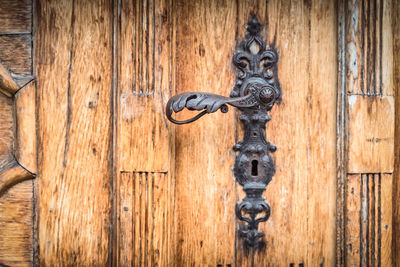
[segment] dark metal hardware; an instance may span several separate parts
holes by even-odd
[[[215,112],[220,109],[225,114],[228,110],[228,105],[236,107],[243,112],[240,117],[245,129],[244,139],[232,148],[239,152],[235,159],[234,174],[237,182],[242,185],[246,195],[242,202],[236,205],[236,217],[247,224],[239,231],[239,235],[244,239],[246,247],[259,248],[264,246],[263,238],[264,233],[258,230],[259,223],[269,220],[271,208],[265,201],[262,195],[275,172],[275,165],[270,153],[275,151],[277,147],[265,140],[265,125],[271,119],[268,113],[276,102],[281,100],[281,91],[277,77],[277,65],[278,57],[276,51],[270,47],[266,47],[266,43],[260,38],[261,25],[254,15],[247,24],[247,32],[245,38],[239,45],[233,56],[233,63],[238,70],[235,85],[229,97],[222,96],[210,93],[196,92],[189,92],[176,95],[169,100],[166,107],[166,115],[171,122],[178,124],[184,124],[192,122],[206,114]],[[191,119],[179,121],[172,118],[172,113],[181,111],[185,109],[202,111]]]

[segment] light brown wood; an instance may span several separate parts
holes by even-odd
[[[168,222],[168,217],[172,217],[171,211],[167,209],[169,205],[169,198],[174,195],[169,190],[169,183],[168,174],[164,173],[129,173],[123,172],[120,176],[118,222],[119,222],[118,231],[119,238],[118,257],[118,266],[125,266],[129,265],[140,266],[163,266],[174,263],[169,256],[169,249],[170,242],[168,237],[171,227]]]
[[[110,1],[49,1],[35,0],[35,33],[33,40],[27,14],[32,10],[27,2],[11,3],[0,9],[0,48],[0,88],[6,95],[0,95],[0,159],[0,211],[8,216],[0,215],[0,241],[15,238],[15,242],[0,244],[0,263],[12,265],[29,264],[33,256],[35,265],[156,266],[395,266],[400,265],[400,210],[399,191],[400,126],[399,29],[400,6],[397,0],[307,1],[186,1],[178,0]],[[166,102],[173,94],[189,91],[200,91],[229,95],[234,83],[234,68],[231,63],[232,54],[245,32],[244,24],[254,12],[264,25],[262,36],[279,54],[278,73],[282,89],[282,103],[274,107],[267,128],[267,139],[279,148],[274,155],[277,171],[264,196],[272,210],[271,218],[259,226],[266,234],[266,249],[247,254],[236,231],[243,225],[235,218],[234,207],[244,196],[241,186],[235,183],[232,171],[235,155],[231,147],[242,138],[243,131],[237,118],[239,112],[215,113],[189,125],[175,126],[166,120],[164,110]],[[33,189],[30,181],[14,184],[32,176],[38,166],[38,178]],[[17,92],[34,74],[37,80],[27,85]],[[24,214],[12,214],[11,209],[24,210]],[[31,55],[35,56],[33,73]],[[38,164],[34,154],[38,147]],[[35,53],[30,52],[34,40]],[[189,111],[177,116],[189,116]]]
[[[0,136],[0,265],[11,266],[32,266],[33,248],[33,194],[32,181],[26,181],[34,178],[36,163],[22,165],[18,162],[19,158],[14,156],[15,150],[26,156],[20,157],[24,162],[28,159],[25,147],[32,152],[30,158],[36,158],[36,154],[28,148],[36,144],[31,142],[36,139],[35,114],[35,88],[31,84],[22,91],[17,91],[30,80],[32,67],[31,54],[31,47],[32,5],[31,1],[18,1],[0,0],[0,93],[0,109],[1,113]],[[29,130],[24,128],[16,128],[18,120],[21,127],[30,127],[29,132],[21,135],[20,133]],[[30,111],[26,114],[17,114],[17,109]],[[24,123],[29,116],[33,127]],[[23,101],[15,101],[15,99],[21,100],[19,92],[23,95]],[[29,167],[30,171],[26,169],[25,165]],[[22,142],[17,142],[18,138]],[[30,95],[25,94],[29,91]]]
[[[35,89],[35,82],[32,81],[18,91],[15,97],[15,106],[16,120],[15,124],[16,132],[16,142],[14,150],[14,154],[19,164],[32,173],[36,173],[36,161],[37,157],[36,148],[36,122]]]
[[[112,111],[111,107],[112,69],[112,24],[111,1],[35,1],[35,71],[37,79],[38,119],[38,175],[39,179],[38,192],[39,225],[38,229],[40,265],[51,266],[62,264],[84,266],[92,265],[99,266],[107,266],[110,262],[111,198],[111,155]]]
[[[172,62],[174,57],[174,20],[172,3],[165,1],[122,1],[119,7],[121,9],[116,37],[117,75],[117,89],[114,97],[115,109],[115,127],[114,151],[116,199],[114,203],[116,211],[114,225],[114,266],[123,266],[131,264],[138,266],[153,265],[164,266],[174,264],[175,215],[173,211],[175,195],[174,190],[174,171],[172,166],[174,142],[173,127],[168,125],[164,112],[165,105],[173,90],[174,74],[175,67]]]
[[[396,257],[397,251],[391,247],[392,237],[394,230],[392,226],[392,206],[395,200],[392,196],[394,158],[395,124],[395,107],[396,103],[393,97],[393,55],[392,16],[397,16],[396,11],[391,6],[391,1],[348,1],[346,8],[346,80],[345,85],[348,93],[345,100],[347,120],[345,124],[347,137],[346,171],[349,175],[346,182],[345,223],[345,246],[338,249],[345,249],[346,264],[372,266],[392,266],[392,256]]]
[[[152,1],[138,1],[134,3],[125,0],[121,4],[121,26],[119,38],[119,69],[119,79],[117,100],[118,106],[118,163],[120,171],[134,171],[163,172],[168,170],[169,166],[168,130],[164,113],[164,105],[169,95],[171,76],[170,58],[171,54],[167,37],[171,37],[166,19],[168,15],[163,13],[169,5],[163,1],[156,2]]]
[[[32,245],[32,231],[33,227],[32,222],[33,211],[32,200],[32,181],[28,180],[20,183],[11,188],[5,193],[0,195],[0,262],[2,265],[13,266],[32,266],[32,254],[33,250]]]
[[[0,0],[0,34],[7,34],[26,33],[31,31],[31,27],[32,21],[31,19],[32,15],[32,9],[31,0],[22,0],[18,1],[10,0]]]
[[[392,214],[393,218],[392,223],[393,234],[392,239],[392,249],[395,253],[392,254],[393,264],[395,266],[400,266],[400,244],[400,203],[399,199],[400,193],[400,121],[400,72],[398,71],[400,68],[400,35],[398,34],[400,31],[400,1],[396,0],[393,0],[391,8],[393,13],[392,20],[393,29],[392,27],[393,49],[393,54],[388,56],[393,56],[393,84],[395,99],[395,133],[394,155],[395,155],[393,180],[392,205]]]
[[[235,183],[231,169],[234,161],[234,153],[231,149],[235,142],[235,128],[234,111],[224,114],[218,112],[202,118],[191,124],[176,127],[176,186],[177,198],[176,203],[177,227],[176,265],[180,266],[193,265],[200,266],[235,265],[235,219],[234,208],[237,200],[235,194]],[[231,64],[232,53],[236,42],[235,25],[237,17],[237,6],[232,2],[206,1],[197,2],[187,1],[180,1],[177,5],[177,74],[176,93],[191,91],[203,91],[228,96],[234,83],[234,73]]]
[[[0,159],[9,155],[11,150],[12,150],[12,146],[14,138],[13,111],[13,103],[12,99],[3,94],[0,94]]]
[[[392,250],[391,246],[392,234],[392,188],[392,175],[388,174],[350,174],[347,179],[346,202],[346,263],[350,266],[357,266],[361,264],[364,266],[392,266]]]
[[[352,95],[348,97],[348,105],[349,135],[348,140],[349,144],[348,151],[348,173],[392,173],[394,165],[394,104],[393,97],[389,96],[381,97],[365,97],[358,95]]]
[[[11,154],[0,161],[0,197],[10,188],[15,185],[25,180],[34,178],[34,175],[22,167],[15,159]]]
[[[269,1],[266,8],[263,2],[257,4],[241,5],[239,9],[252,11],[261,17],[268,16],[267,41],[277,46],[279,57],[278,71],[283,93],[283,103],[272,110],[272,119],[267,126],[267,138],[279,148],[274,154],[276,160],[277,172],[267,190],[265,197],[272,207],[271,220],[259,226],[266,232],[267,250],[256,254],[254,262],[256,266],[266,266],[277,264],[287,266],[291,264],[318,265],[322,263],[328,266],[333,265],[335,252],[335,233],[333,229],[335,224],[335,167],[334,163],[336,155],[334,146],[336,141],[335,122],[335,104],[332,100],[336,95],[336,64],[321,70],[320,65],[327,66],[336,61],[336,19],[335,6],[331,3],[320,4],[320,2],[304,3]],[[237,251],[239,264],[250,265],[251,261],[238,247]],[[245,15],[240,19],[239,33],[244,31],[243,27],[249,16]],[[322,219],[326,227],[321,228]],[[314,244],[325,244],[320,248]]]
[[[10,74],[6,68],[0,62],[0,92],[1,92],[7,96],[10,97],[12,97],[19,88],[15,81],[14,81],[10,75]]]

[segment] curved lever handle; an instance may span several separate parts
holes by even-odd
[[[227,104],[232,106],[240,108],[247,107],[253,107],[257,102],[254,96],[251,94],[242,97],[232,98],[226,97],[215,94],[210,93],[194,92],[188,92],[176,95],[170,98],[166,106],[166,115],[168,119],[172,122],[176,124],[186,124],[195,121],[201,117],[208,113],[214,113],[219,109],[225,114],[228,110]],[[186,120],[181,121],[175,120],[172,116],[173,112],[177,113],[183,110],[185,107],[189,110],[203,110],[202,112],[191,118]]]
[[[197,120],[206,114],[215,112],[220,109],[225,114],[228,110],[228,105],[236,107],[242,111],[240,119],[244,127],[244,139],[234,146],[234,150],[238,152],[235,162],[234,173],[237,182],[242,186],[247,195],[236,207],[236,217],[245,223],[239,232],[244,239],[246,247],[260,248],[264,247],[263,232],[258,230],[259,223],[267,221],[271,213],[271,209],[262,195],[275,172],[275,165],[272,157],[269,152],[274,152],[277,148],[265,139],[265,124],[271,119],[268,113],[275,103],[279,103],[281,96],[281,91],[277,75],[277,69],[278,55],[273,47],[268,47],[259,34],[262,26],[254,15],[247,25],[247,33],[244,40],[240,43],[233,57],[233,63],[238,70],[235,84],[231,93],[231,98],[211,93],[193,92],[182,93],[174,96],[169,100],[166,106],[166,117],[175,124],[186,124]],[[178,113],[184,109],[201,111],[197,115],[189,119],[180,121],[172,118],[172,112]]]

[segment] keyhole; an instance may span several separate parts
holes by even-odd
[[[253,160],[251,163],[252,166],[251,173],[252,176],[258,176],[258,162],[257,160]]]

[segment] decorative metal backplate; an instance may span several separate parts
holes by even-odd
[[[264,246],[263,237],[264,233],[258,230],[259,223],[269,220],[271,208],[265,201],[262,195],[275,172],[275,165],[270,153],[275,151],[276,147],[267,141],[265,137],[265,125],[271,119],[268,113],[276,102],[281,100],[281,91],[277,77],[277,66],[278,56],[274,49],[266,46],[260,35],[261,25],[254,15],[247,24],[247,32],[245,38],[239,45],[233,56],[233,63],[238,70],[236,76],[236,82],[229,98],[211,93],[195,92],[182,93],[172,97],[168,102],[166,108],[166,114],[169,120],[177,124],[183,124],[193,122],[208,113],[212,113],[220,110],[225,114],[228,110],[228,105],[236,107],[243,112],[239,117],[244,126],[245,132],[244,139],[233,147],[237,153],[234,169],[234,174],[237,182],[243,186],[246,196],[242,201],[236,205],[236,214],[238,219],[247,224],[239,230],[239,235],[243,237],[246,247],[259,248]],[[203,111],[192,118],[181,122],[172,118],[172,112],[179,112],[184,109]]]

